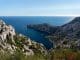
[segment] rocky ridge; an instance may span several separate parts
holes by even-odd
[[[0,51],[5,52],[3,51],[8,51],[12,54],[17,50],[19,50],[23,52],[24,54],[29,55],[33,55],[38,52],[41,53],[45,53],[45,49],[46,50],[44,46],[43,45],[43,44],[32,41],[31,39],[21,34],[18,34],[16,33],[14,28],[12,27],[14,26],[8,25],[2,20],[0,20]]]
[[[49,34],[54,34],[59,27],[60,26],[52,26],[46,23],[42,23],[44,24],[35,24],[27,25],[27,28],[31,28],[44,33]]]

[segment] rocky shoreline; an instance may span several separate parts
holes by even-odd
[[[27,27],[32,29],[36,29],[35,30],[48,33],[50,35],[44,36],[47,38],[52,42],[53,42],[55,48],[59,47],[64,48],[74,48],[72,47],[78,48],[80,45],[79,41],[80,43],[80,37],[79,39],[80,35],[79,32],[80,34],[80,17],[77,17],[75,18],[70,22],[61,26],[52,26],[48,24],[44,23],[45,24],[38,24],[28,25]],[[73,47],[73,45],[74,45],[74,46]]]
[[[33,24],[27,25],[27,28],[30,28],[40,32],[44,33],[48,35],[50,34],[54,34],[56,30],[57,30],[59,26],[52,26],[46,23],[42,23],[44,24]]]

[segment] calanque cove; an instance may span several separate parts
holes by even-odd
[[[53,41],[53,48],[58,48],[56,47],[61,48],[71,48],[80,49],[80,17],[75,17],[73,20],[61,26],[52,26],[48,24],[44,23],[45,24],[32,24],[27,26],[28,28],[33,29],[37,31],[39,31],[43,33],[47,33],[46,34],[45,38],[49,39],[52,43]]]
[[[80,60],[80,17],[75,17],[72,21],[61,26],[52,26],[48,24],[44,23],[45,24],[33,24],[27,25],[27,28],[33,29],[42,33],[44,33],[47,35],[43,36],[50,41],[52,44],[53,42],[53,48],[52,46],[49,50],[43,45],[45,44],[39,43],[37,42],[31,39],[31,38],[20,33],[17,33],[14,28],[14,26],[6,24],[3,20],[0,20],[0,60]]]

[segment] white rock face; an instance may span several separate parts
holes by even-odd
[[[24,53],[27,55],[34,55],[34,53],[30,48],[29,50],[29,46],[24,45],[24,48],[26,52]]]
[[[37,42],[31,41],[31,39],[30,38],[27,38],[25,36],[21,34],[17,34],[15,33],[15,29],[11,25],[6,25],[6,23],[4,21],[0,20],[0,48],[2,50],[2,49],[4,50],[6,49],[9,50],[11,53],[14,53],[15,50],[17,49],[21,49],[24,52],[24,54],[26,54],[26,55],[34,55],[34,51],[33,50],[41,50],[42,53],[45,50],[43,49],[43,45],[42,44],[39,44],[39,43],[37,44]],[[40,49],[38,49],[38,46],[40,46]],[[16,41],[18,41],[16,42]],[[22,42],[22,41],[24,41]],[[17,43],[17,42],[19,42]],[[39,45],[37,46],[37,45]]]
[[[5,22],[4,23],[1,19],[0,22],[0,41],[4,41],[3,42],[7,39],[7,36],[10,36],[13,41],[13,37],[16,33],[15,34],[15,29],[10,25],[6,25]]]

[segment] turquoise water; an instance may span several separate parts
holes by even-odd
[[[32,29],[27,28],[29,29],[27,29],[26,25],[29,24],[36,24],[47,23],[54,26],[55,25],[59,26],[62,25],[68,22],[67,19],[68,20],[72,17],[50,17],[46,16],[48,17],[42,16],[37,16],[39,17],[35,16],[30,16],[32,17],[28,16],[10,16],[12,17],[6,16],[1,16],[0,19],[2,19],[8,24],[12,25],[18,33],[21,33],[29,37],[33,40],[38,42],[44,44],[47,49],[51,49],[49,48],[53,47],[53,45],[50,41],[45,38],[44,37],[45,34],[42,33],[34,30]],[[67,22],[66,22],[66,21],[67,21]]]

